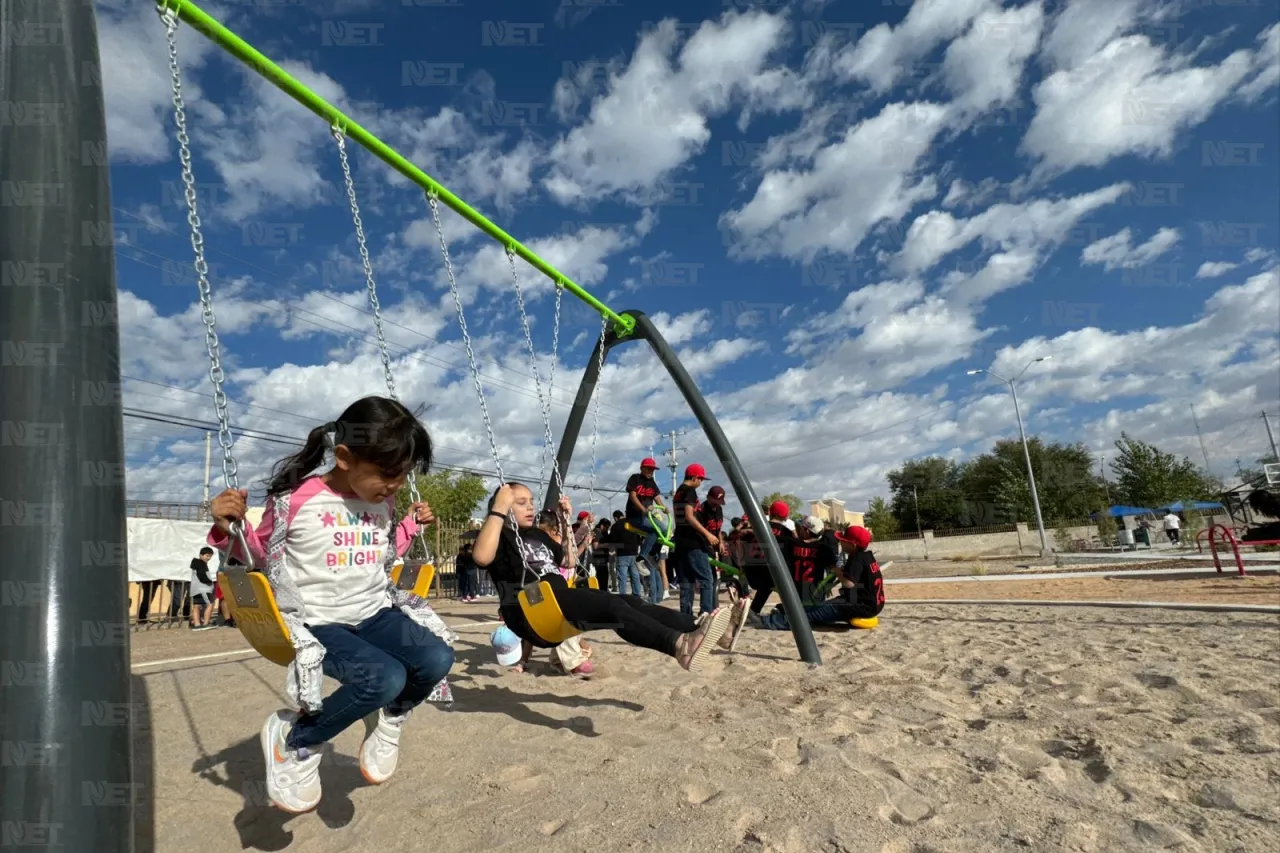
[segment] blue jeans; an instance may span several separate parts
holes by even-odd
[[[446,676],[454,663],[454,652],[445,642],[397,609],[385,608],[356,626],[330,624],[309,628],[324,648],[323,673],[341,683],[340,687],[324,701],[319,713],[300,716],[288,736],[287,743],[290,748],[314,747],[330,740],[356,722],[383,707],[389,715],[399,716],[423,702],[438,682]]]
[[[840,598],[835,598],[818,605],[808,606],[803,609],[810,626],[823,625],[836,625],[848,623],[852,618],[859,618],[863,609]],[[771,613],[764,615],[762,627],[774,630],[791,630],[783,607],[779,605]]]
[[[618,593],[624,595],[631,594],[639,596],[644,595],[641,584],[642,580],[634,556],[618,556],[616,565]]]
[[[663,571],[659,562],[655,557],[651,557],[648,561],[650,572],[648,579],[649,587],[649,598],[651,603],[660,604],[663,600],[664,587],[662,575]]]
[[[701,584],[700,603],[700,613],[708,613],[715,610],[718,599],[714,575],[711,570],[708,554],[699,548],[692,548],[677,553],[676,558],[680,590],[680,606],[683,613],[692,615],[695,584]]]
[[[647,534],[641,545],[637,555],[639,557],[648,555],[653,558],[653,552],[657,543],[657,530],[647,515],[642,520],[626,519],[626,523]],[[654,562],[656,566],[656,558]]]

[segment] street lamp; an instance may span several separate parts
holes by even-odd
[[[1037,491],[1028,444],[1022,422],[1015,384],[1032,364],[1048,360],[1052,357],[1046,356],[1029,361],[1014,379],[1007,379],[984,369],[968,370],[966,375],[985,373],[1008,385],[1012,394],[1018,426],[1024,451],[1030,488],[1041,545],[1041,557],[1047,557],[1053,554],[1048,544]]]

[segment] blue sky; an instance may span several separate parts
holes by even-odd
[[[1260,412],[1280,409],[1280,291],[1277,264],[1280,43],[1276,2],[1106,0],[898,2],[426,2],[242,0],[204,8],[614,308],[648,311],[685,357],[760,491],[843,498],[855,510],[885,490],[884,473],[905,459],[937,452],[962,459],[1017,431],[1007,392],[967,368],[1014,375],[1037,356],[1019,388],[1030,431],[1107,452],[1122,429],[1202,462],[1189,408],[1195,405],[1215,472],[1225,476],[1267,450]],[[383,381],[336,150],[323,122],[183,27],[178,38],[201,210],[236,425],[298,438]],[[163,30],[149,3],[99,0],[117,233],[129,408],[213,420],[171,117]],[[424,403],[442,464],[493,470],[430,215],[419,192],[353,144],[352,164],[400,390],[407,403]],[[543,428],[504,256],[493,243],[447,209],[442,218],[507,473],[535,479]],[[667,430],[682,430],[680,462],[703,461],[717,482],[724,475],[655,358],[634,345],[616,352],[604,376],[596,485],[616,489]],[[131,497],[198,501],[204,453],[197,430],[129,419]],[[566,295],[550,418],[557,437],[600,322]],[[552,367],[552,288],[521,262],[543,386]],[[258,480],[284,447],[256,439],[238,443],[242,469]],[[588,432],[567,480],[589,482]]]

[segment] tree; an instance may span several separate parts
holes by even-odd
[[[959,487],[960,470],[956,463],[943,457],[935,456],[908,461],[886,476],[892,493],[891,501],[892,513],[897,518],[901,531],[918,532],[922,529],[944,530],[965,526],[965,504],[963,491]],[[917,508],[920,522],[917,527]]]
[[[1004,439],[996,442],[991,451],[974,458],[961,469],[960,483],[966,499],[972,524],[992,524],[1034,520],[1034,506],[1026,470],[1026,457],[1020,440]],[[1105,502],[1103,487],[1093,470],[1093,456],[1084,445],[1045,444],[1039,437],[1029,437],[1027,443],[1043,515],[1046,520],[1084,518]]]
[[[429,474],[416,476],[416,483],[421,497],[431,508],[439,524],[445,527],[456,527],[464,524],[469,520],[479,504],[487,498],[488,492],[479,476],[465,473],[454,475],[447,471],[438,471]],[[411,501],[409,489],[405,488],[398,493],[396,501],[397,511],[402,517],[406,514]],[[434,542],[434,525],[428,527],[422,531],[429,544]],[[423,557],[416,542],[410,556]]]
[[[803,505],[800,499],[794,494],[774,492],[765,497],[762,503],[763,511],[767,517],[770,506],[777,501],[781,501],[787,504],[792,516],[796,515],[801,509]]]
[[[1153,445],[1130,437],[1122,432],[1122,438],[1115,442],[1120,455],[1111,464],[1121,500],[1133,506],[1156,508],[1178,501],[1205,500],[1216,496],[1221,489],[1213,478],[1200,470],[1185,456],[1180,460],[1172,454],[1161,451]]]
[[[891,508],[884,498],[878,497],[872,500],[868,511],[865,515],[865,521],[867,526],[876,536],[881,538],[899,533],[901,529],[898,519],[894,515]]]

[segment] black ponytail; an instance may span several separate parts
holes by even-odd
[[[323,464],[327,450],[342,444],[358,459],[378,466],[390,476],[406,475],[412,472],[427,472],[432,460],[432,442],[426,429],[418,419],[418,413],[412,412],[397,401],[383,397],[371,396],[360,399],[347,408],[336,420],[315,428],[309,433],[304,446],[299,452],[277,463],[267,487],[267,495],[272,496],[292,491],[308,476]]]

